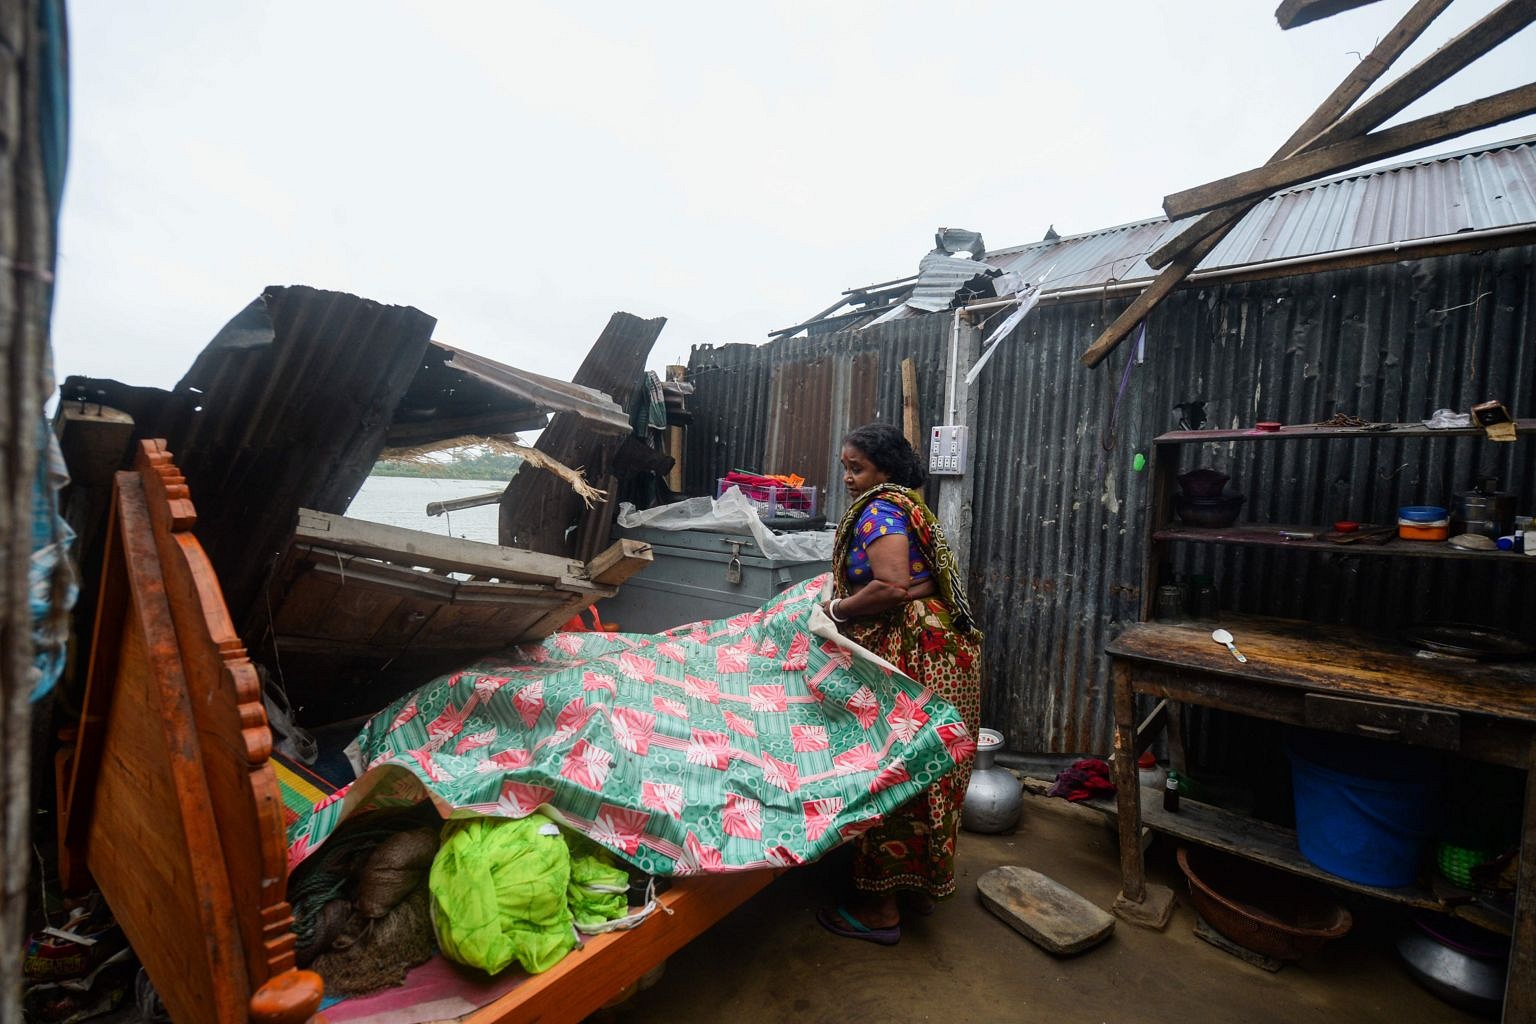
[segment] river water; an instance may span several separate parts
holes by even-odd
[[[431,533],[489,543],[497,543],[499,505],[492,504],[430,517],[425,512],[426,504],[498,491],[498,481],[403,477],[369,476],[346,512],[349,517]]]

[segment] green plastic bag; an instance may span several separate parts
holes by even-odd
[[[452,820],[444,826],[442,846],[433,862],[429,879],[435,933],[444,956],[495,975],[515,960],[530,974],[550,969],[576,944],[572,915],[566,903],[572,860],[557,825],[540,813],[516,820],[484,818]]]

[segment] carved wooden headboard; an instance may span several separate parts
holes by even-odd
[[[185,484],[162,440],[141,441],[134,470],[116,474],[82,717],[72,748],[60,755],[60,872],[67,891],[98,885],[174,1020],[300,1024],[317,1013],[322,987],[319,975],[295,969],[291,911],[286,899],[286,846],[278,784],[268,760],[272,748],[257,675],[229,619],[218,580],[192,530],[196,515]]]

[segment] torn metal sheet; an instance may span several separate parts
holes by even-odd
[[[917,282],[906,302],[910,307],[929,312],[947,309],[973,298],[995,295],[990,280],[1000,272],[982,260],[986,253],[984,241],[978,232],[945,228],[936,234],[936,248],[921,259]]]
[[[434,340],[433,346],[448,353],[447,367],[461,371],[496,388],[534,404],[542,412],[569,412],[581,418],[599,432],[622,435],[630,432],[631,426],[628,415],[609,396],[600,391],[505,365],[496,361]]]

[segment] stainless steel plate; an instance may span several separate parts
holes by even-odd
[[[1511,633],[1485,627],[1461,624],[1424,624],[1411,627],[1402,633],[1402,638],[1411,645],[1434,652],[1479,660],[1516,660],[1536,656],[1536,646]]]

